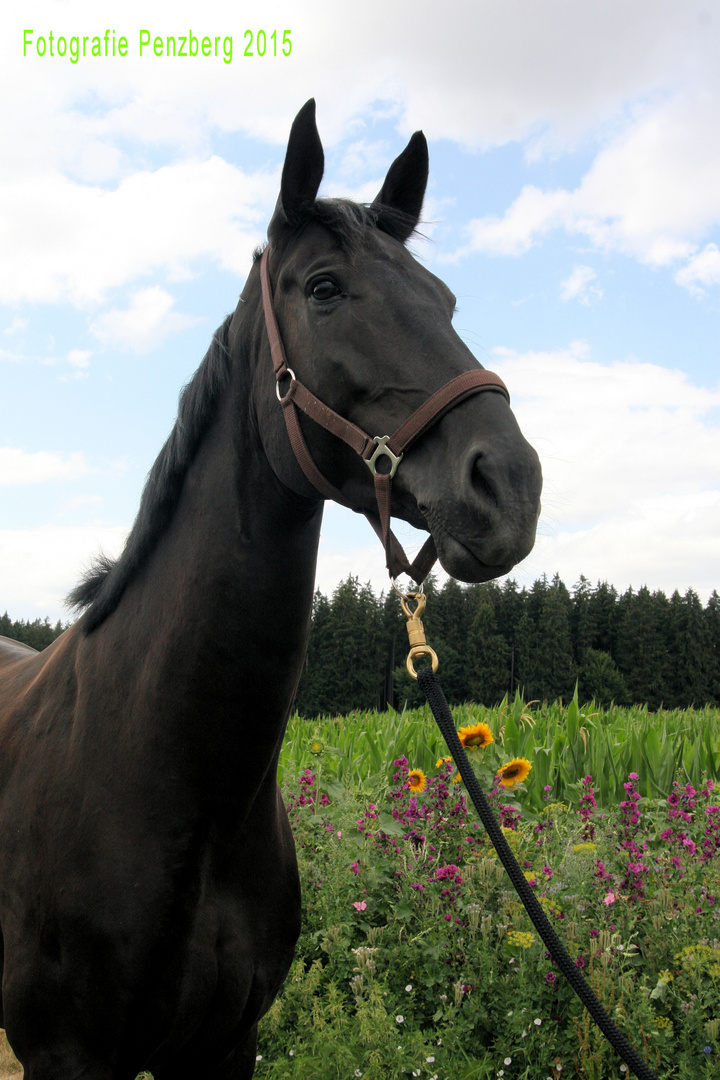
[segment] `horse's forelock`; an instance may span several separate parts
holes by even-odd
[[[360,249],[369,231],[377,229],[403,242],[406,237],[415,230],[415,223],[409,214],[395,208],[378,204],[363,204],[341,198],[318,199],[306,212],[301,222],[286,226],[288,241],[314,223],[324,226],[339,242],[343,250],[352,256]],[[259,260],[264,246],[259,246],[254,253],[254,260]]]

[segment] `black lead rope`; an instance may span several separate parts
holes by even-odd
[[[417,678],[479,816],[502,863],[532,922],[554,961],[594,1021],[615,1050],[640,1080],[659,1080],[618,1028],[592,990],[567,952],[536,898],[510,848],[499,824],[481,788],[460,741],[443,691],[433,671],[428,667],[417,671]]]

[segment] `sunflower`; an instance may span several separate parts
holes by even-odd
[[[424,773],[420,768],[417,768],[409,770],[408,775],[409,788],[412,793],[415,794],[422,792],[426,785],[426,778]]]
[[[496,778],[502,786],[509,788],[525,780],[533,767],[527,759],[521,758],[515,758],[502,767],[497,774]]]
[[[457,734],[463,747],[467,750],[473,750],[479,747],[484,748],[493,742],[494,738],[490,727],[484,723],[480,722],[473,725],[462,727]]]

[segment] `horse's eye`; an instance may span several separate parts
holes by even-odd
[[[342,293],[339,287],[331,278],[324,278],[317,281],[313,284],[311,294],[314,299],[320,301],[327,301]]]

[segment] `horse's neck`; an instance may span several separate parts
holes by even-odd
[[[138,695],[136,729],[141,738],[146,732],[190,753],[213,753],[213,742],[221,760],[238,751],[264,768],[277,749],[302,668],[307,641],[322,511],[321,504],[307,504],[288,495],[275,479],[243,416],[237,417],[229,394],[206,435],[186,476],[178,507],[154,550],[127,589],[117,610],[96,633],[105,640],[104,657],[128,682],[131,693]]]

